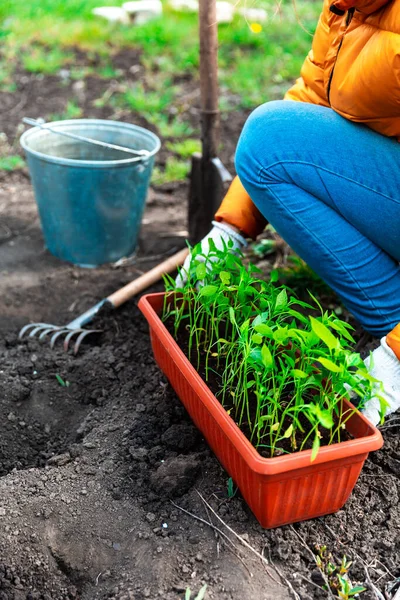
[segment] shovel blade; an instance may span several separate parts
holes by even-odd
[[[191,173],[190,177],[188,222],[189,220],[189,240],[192,245],[198,242],[210,231],[212,221],[216,212],[218,209],[230,183],[232,181],[232,177],[219,158],[215,157],[205,161],[200,153],[194,153],[192,157]]]

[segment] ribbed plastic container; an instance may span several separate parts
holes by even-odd
[[[311,449],[288,455],[268,459],[261,457],[230,417],[188,360],[158,316],[161,312],[165,293],[144,295],[139,302],[139,307],[149,323],[153,350],[156,361],[168,379],[196,425],[200,430],[220,462],[238,486],[244,498],[263,528],[272,528],[336,512],[344,505],[356,483],[362,467],[370,451],[379,449],[383,444],[381,433],[359,412],[355,412],[347,422],[347,429],[355,439],[321,448],[311,464]],[[348,408],[354,410],[351,404],[346,402]]]

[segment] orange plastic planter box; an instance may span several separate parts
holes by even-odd
[[[347,422],[347,428],[355,439],[323,447],[319,451],[315,460],[310,463],[311,449],[270,459],[261,457],[219,402],[184,354],[159,317],[163,307],[164,293],[143,295],[138,305],[149,323],[153,353],[159,366],[168,379],[196,425],[200,430],[220,462],[238,486],[244,498],[263,528],[271,528],[336,512],[344,505],[356,483],[362,467],[370,451],[379,449],[383,444],[381,433],[359,412],[355,412]]]

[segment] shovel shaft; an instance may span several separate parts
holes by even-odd
[[[203,161],[206,162],[217,155],[219,139],[218,82],[218,32],[217,27],[216,4],[215,0],[200,0],[199,9],[200,64],[201,107],[202,123],[202,153]]]

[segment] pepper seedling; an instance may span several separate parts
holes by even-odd
[[[312,448],[311,460],[315,459],[321,444],[332,444],[346,439],[346,423],[353,411],[343,408],[343,398],[349,399],[350,390],[361,406],[372,397],[373,381],[360,356],[352,350],[355,342],[351,334],[352,327],[333,313],[325,311],[311,293],[308,302],[300,301],[288,287],[278,285],[274,272],[268,281],[263,279],[258,268],[251,264],[245,265],[240,254],[234,253],[228,243],[223,250],[218,250],[210,239],[210,254],[203,255],[200,245],[194,246],[187,282],[183,288],[177,289],[174,281],[170,276],[165,277],[167,293],[162,318],[170,324],[176,339],[185,334],[189,361],[203,374],[206,382],[213,382],[217,398],[257,449],[270,457]]]

